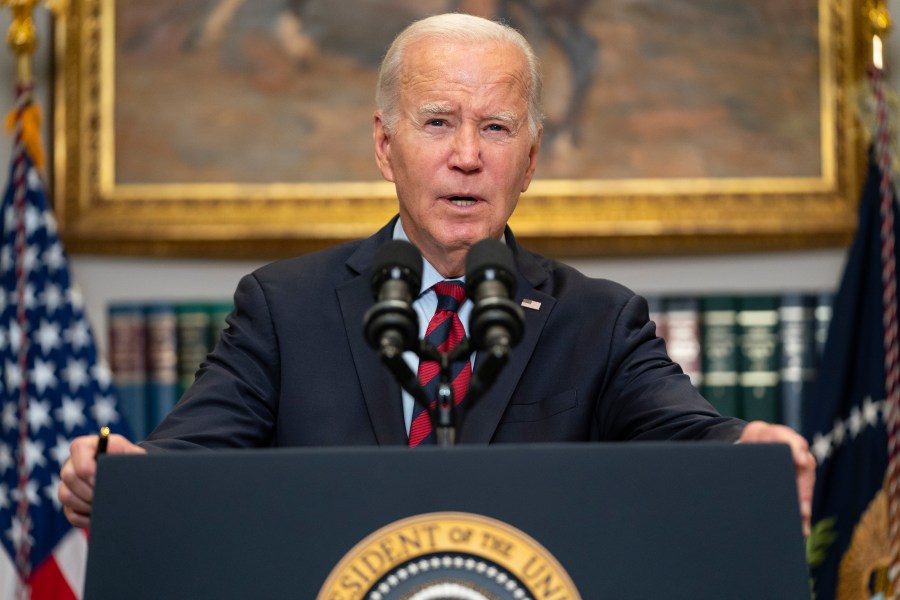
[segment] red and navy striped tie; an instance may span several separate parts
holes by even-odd
[[[437,310],[428,325],[424,338],[442,352],[448,352],[458,345],[465,337],[465,331],[457,312],[466,299],[465,288],[460,281],[444,281],[436,284],[432,287],[438,298]],[[409,446],[414,447],[423,444],[435,444],[435,437],[428,414],[418,402],[414,406],[412,422],[409,433]],[[458,404],[465,396],[472,375],[471,365],[467,356],[451,364],[451,385],[453,392],[454,404]],[[418,369],[418,378],[425,390],[428,398],[432,399],[432,409],[436,404],[437,391],[440,380],[440,365],[437,361],[421,360]]]

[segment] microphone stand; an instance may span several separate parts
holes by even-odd
[[[452,390],[451,369],[452,363],[464,357],[468,360],[472,350],[469,339],[465,338],[449,353],[439,351],[432,344],[421,340],[418,348],[414,350],[421,360],[429,360],[437,362],[440,368],[438,389],[434,408],[417,376],[402,357],[402,351],[398,345],[386,343],[381,346],[379,353],[382,361],[392,373],[400,386],[420,404],[429,416],[438,446],[445,447],[455,446],[457,438],[457,433],[462,421],[462,415],[458,413]],[[472,405],[488,390],[509,358],[510,346],[497,344],[485,351],[486,356],[477,373],[473,372],[468,391],[465,397],[464,411],[471,409]]]

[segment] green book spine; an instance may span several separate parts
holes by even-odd
[[[742,417],[748,421],[763,420],[773,423],[781,422],[781,410],[779,394],[779,366],[778,312],[779,300],[776,295],[741,297],[737,317],[739,336],[739,386]]]
[[[701,391],[708,401],[723,415],[741,417],[739,403],[738,374],[739,367],[738,360],[737,298],[732,296],[709,296],[701,299],[703,361],[702,359],[703,379]]]
[[[223,332],[227,327],[227,318],[235,308],[232,300],[210,303],[207,308],[210,315],[210,348],[213,349],[218,342]]]
[[[796,431],[803,431],[804,416],[808,413],[809,392],[815,377],[815,300],[812,296],[796,293],[782,295],[779,311],[779,335],[781,347],[781,382],[782,422]]]
[[[194,303],[185,303],[176,305],[177,339],[177,358],[178,374],[177,395],[179,399],[193,382],[198,368],[205,359],[211,348],[211,326],[212,316],[206,304]]]

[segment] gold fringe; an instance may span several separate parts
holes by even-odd
[[[841,600],[869,600],[874,592],[884,592],[886,597],[890,597],[887,589],[869,590],[873,573],[876,586],[881,587],[887,584],[886,573],[890,563],[890,552],[888,538],[888,505],[886,492],[883,488],[877,493],[854,530],[850,546],[842,559],[839,567],[836,599]]]
[[[23,142],[35,166],[40,170],[44,164],[44,154],[41,139],[41,123],[42,117],[40,107],[36,104],[30,103],[20,113],[16,108],[9,112],[6,117],[6,129],[7,133],[11,133],[15,128],[17,119],[21,118],[22,136]]]

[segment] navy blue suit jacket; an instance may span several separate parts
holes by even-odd
[[[241,279],[235,295],[235,308],[225,332],[179,404],[143,445],[151,449],[406,444],[400,388],[363,337],[363,314],[373,304],[369,269],[376,249],[392,237],[394,221],[370,238],[268,265]],[[543,442],[696,439],[737,439],[744,422],[719,416],[691,385],[688,378],[667,355],[663,341],[656,337],[645,300],[614,282],[589,278],[576,270],[523,249],[507,229],[507,243],[514,255],[519,275],[515,303],[528,299],[541,303],[539,310],[525,309],[525,333],[491,390],[469,409],[458,435],[458,443]]]

